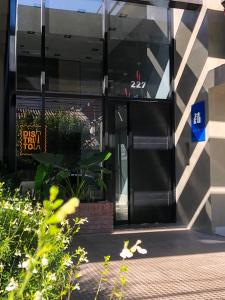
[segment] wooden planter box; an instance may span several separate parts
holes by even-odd
[[[106,201],[100,201],[102,202],[90,203],[81,203],[76,211],[76,216],[81,217],[85,217],[88,219],[88,223],[81,225],[81,228],[80,233],[83,234],[105,233],[111,233],[113,229],[113,214],[114,212],[113,207],[113,203]]]

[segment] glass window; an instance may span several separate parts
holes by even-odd
[[[29,90],[40,91],[41,58],[41,0],[18,0],[18,20],[17,43],[17,90]]]
[[[37,97],[26,96],[17,96],[17,166],[20,171],[20,178],[23,180],[33,180],[36,167],[35,163],[31,158],[33,153],[44,151],[50,153],[59,154],[63,155],[63,160],[66,166],[72,171],[79,160],[84,159],[97,152],[102,151],[102,134],[103,128],[102,103],[102,99],[94,99],[51,97],[46,98],[45,115],[45,139],[43,149],[41,146],[43,132],[41,118],[42,111],[41,104],[41,99]],[[92,199],[101,199],[103,195],[101,190],[97,189],[95,185],[91,185],[89,197]]]
[[[102,0],[63,0],[47,0],[46,5],[46,70],[47,90],[55,92],[72,92],[81,95],[102,95],[102,60],[103,56],[102,25]]]
[[[40,79],[42,62],[41,55],[41,0],[19,0],[18,5],[17,57],[17,167],[24,172],[24,179],[33,179],[34,166],[31,157],[33,153],[44,151],[51,153],[63,154],[68,163],[71,163],[88,156],[92,153],[102,150],[102,99],[93,97],[102,93],[102,59],[103,55],[102,24],[102,0],[75,1],[69,0],[65,1],[47,0],[45,10],[45,21],[46,25],[45,46],[46,73],[45,80],[47,93],[41,98],[41,83]],[[79,94],[79,98],[68,98],[68,94]],[[31,94],[36,96],[28,96],[27,91],[39,92]],[[48,96],[60,92],[60,96]],[[80,95],[93,95],[84,98]]]
[[[102,150],[102,121],[103,123],[102,114],[102,100],[98,99],[84,99],[80,98],[74,99],[59,97],[61,98],[46,98],[46,116],[47,138],[47,152],[58,154],[63,154],[69,165],[72,165],[72,162],[76,162],[81,159],[87,158],[91,154]]]
[[[133,98],[140,98],[167,99],[169,92],[169,41],[167,8],[158,7],[132,3],[128,3],[120,1],[109,1],[108,9],[109,11],[109,45],[108,49],[109,71],[109,96],[123,96]]]
[[[32,180],[34,177],[35,168],[33,160],[31,158],[32,153],[40,152],[42,149],[42,145],[43,129],[41,125],[41,98],[39,96],[33,97],[22,95],[22,91],[36,91],[40,95],[41,85],[40,79],[41,71],[41,0],[19,0],[18,3],[17,16],[18,20],[17,35],[17,90],[21,92],[17,94],[16,103],[16,129],[17,137],[16,144],[17,168],[19,171],[21,180]]]

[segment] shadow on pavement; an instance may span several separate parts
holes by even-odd
[[[125,233],[117,231],[116,234],[93,234],[76,236],[72,247],[79,245],[86,248],[90,262],[102,262],[105,255],[110,255],[112,260],[120,260],[119,254],[123,247],[123,243],[125,240],[129,240],[131,245],[135,243],[138,239],[142,240],[142,247],[148,249],[148,254],[143,256],[141,255],[137,255],[133,257],[138,259],[152,257],[158,257],[199,254],[217,252],[221,252],[225,251],[225,238],[215,235],[209,235],[187,230],[176,231],[172,229],[169,231],[156,231],[136,233],[135,231]]]

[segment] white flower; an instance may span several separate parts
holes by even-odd
[[[27,260],[22,262],[21,264],[21,261],[18,265],[19,268],[22,268],[27,270],[29,266],[30,260],[29,259]]]
[[[26,232],[31,232],[31,228],[29,227],[27,227],[23,230]]]
[[[32,205],[28,204],[25,206],[25,210],[26,210],[28,215],[32,215],[33,214],[33,210]]]
[[[13,225],[17,225],[18,224],[18,220],[16,219],[15,219],[12,224]]]
[[[64,266],[70,267],[73,263],[71,259],[72,258],[66,258],[63,263]]]
[[[42,294],[42,292],[38,291],[37,291],[34,296],[34,300],[45,300],[45,299]]]
[[[13,290],[18,288],[18,283],[14,280],[13,276],[10,280],[10,281],[5,290],[9,292]]]
[[[47,276],[47,278],[51,281],[56,281],[57,279],[55,273],[49,273]]]
[[[38,271],[35,267],[32,272],[33,274],[37,274],[38,272]]]
[[[43,257],[41,261],[42,266],[48,266],[48,259],[44,257]]]
[[[21,256],[21,251],[20,250],[16,250],[15,255],[16,256]]]
[[[73,288],[73,290],[80,290],[80,287],[78,282]]]
[[[4,266],[2,262],[0,264],[0,272],[2,272],[4,268]]]
[[[61,234],[59,234],[56,236],[56,240],[59,241],[60,241],[62,237],[61,238]]]
[[[141,254],[147,254],[147,250],[143,248],[142,248],[139,246],[137,246],[137,252]]]
[[[69,221],[67,220],[63,220],[61,223],[62,226],[69,225]]]
[[[133,254],[128,248],[124,248],[120,254],[120,255],[123,259],[130,258],[134,255]]]
[[[64,237],[62,241],[64,244],[69,244],[70,243],[70,239],[67,237],[68,238]]]
[[[41,206],[39,202],[36,206],[36,210],[39,211],[41,211]]]
[[[86,218],[80,218],[77,222],[76,224],[78,225],[82,225],[86,223],[88,223],[88,219]]]
[[[32,211],[25,209],[23,209],[22,212],[24,215],[31,215],[34,213]]]
[[[86,263],[90,262],[89,261],[86,257],[82,258],[81,257],[80,261]]]
[[[13,205],[6,201],[3,205],[3,208],[12,210],[13,209]]]

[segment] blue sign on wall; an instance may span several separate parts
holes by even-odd
[[[205,128],[205,102],[203,101],[193,104],[191,110],[191,120],[192,138],[192,142],[198,142],[205,141],[206,137]]]

